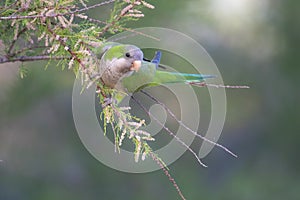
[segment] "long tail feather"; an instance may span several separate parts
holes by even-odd
[[[215,75],[211,75],[197,74],[182,73],[174,72],[168,72],[172,74],[181,76],[185,78],[187,82],[200,81],[211,78],[216,78],[216,76]]]
[[[195,83],[204,82],[205,79],[214,78],[217,76],[211,75],[195,74],[181,73],[175,72],[171,72],[161,71],[157,70],[156,73],[155,78],[155,82],[160,83]]]

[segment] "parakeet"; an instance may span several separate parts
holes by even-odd
[[[176,83],[199,83],[204,81],[204,79],[211,78],[215,77],[213,75],[191,74],[172,72],[165,71],[158,69],[159,64],[161,56],[161,52],[157,51],[154,57],[150,62],[144,59],[142,50],[136,46],[133,45],[110,42],[111,43],[106,43],[102,46],[96,52],[97,56],[100,60],[99,70],[100,78],[103,84],[111,88],[114,88],[119,91],[123,93],[132,93],[138,91],[143,88],[151,86],[155,86],[163,84]],[[119,101],[123,98],[122,95],[117,100]]]

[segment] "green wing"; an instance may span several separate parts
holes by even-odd
[[[122,83],[124,87],[127,91],[131,93],[137,91],[146,87],[155,86],[163,84],[180,83],[202,82],[206,79],[210,78],[214,78],[216,76],[211,75],[193,74],[170,72],[157,70],[157,65],[153,63],[145,61],[143,61],[140,69],[138,72],[134,72],[131,76],[123,78]]]
[[[159,84],[154,82],[154,78],[156,73],[156,64],[145,61],[144,62],[143,60],[142,65],[138,72],[133,72],[133,74],[131,76],[125,77],[122,79],[122,83],[124,87],[128,92],[132,93],[146,87],[157,85],[159,85]]]

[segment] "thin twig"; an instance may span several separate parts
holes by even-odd
[[[215,84],[211,84],[204,82],[189,82],[190,85],[193,85],[201,87],[210,87],[221,88],[236,89],[248,89],[251,87],[247,86],[241,86],[227,85]]]
[[[153,152],[148,153],[150,154],[152,158],[159,166],[163,171],[166,176],[167,176],[169,180],[173,185],[177,191],[182,200],[186,200],[186,199],[182,193],[174,178],[173,178],[164,165],[156,156]]]
[[[39,45],[35,46],[32,46],[23,48],[15,52],[10,55],[12,57],[19,54],[29,50],[41,48],[47,48],[47,46],[43,45]]]
[[[120,27],[122,26],[116,26],[116,28],[119,28],[126,31],[134,33],[133,37],[135,35],[140,35],[153,39],[157,41],[160,41],[160,39],[156,37],[146,34],[145,33],[130,29],[131,28]],[[110,23],[95,19],[89,17],[85,20],[87,20],[91,22],[95,22],[99,24],[109,25]],[[102,35],[103,30],[101,33]]]
[[[14,16],[4,17],[0,17],[0,20],[5,20],[26,19],[39,18],[52,17],[57,17],[66,15],[70,15],[81,12],[94,8],[99,7],[113,2],[116,0],[107,0],[109,1],[102,2],[85,8],[79,9],[77,9],[73,11],[65,13],[47,14],[34,15],[26,16]]]
[[[121,10],[120,14],[116,17],[115,18],[111,23],[106,24],[106,25],[103,29],[103,31],[99,33],[98,37],[100,37],[104,35],[104,33],[106,33],[109,29],[110,27],[114,25],[119,21],[120,21],[122,17],[123,17],[128,13],[130,9],[133,9],[136,4],[134,3],[137,1],[131,1],[133,2]]]
[[[22,34],[26,32],[27,31],[27,27],[24,28],[18,33],[16,38],[12,41],[10,46],[8,50],[8,56],[11,56],[11,52],[16,42]]]
[[[145,94],[147,96],[154,101],[164,107],[167,112],[169,113],[172,118],[187,130],[197,137],[198,137],[203,140],[211,144],[221,148],[222,149],[228,153],[235,157],[237,157],[237,155],[235,154],[227,148],[222,145],[219,144],[208,139],[194,131],[186,125],[180,120],[176,117],[176,116],[168,107],[153,96],[146,92],[142,90],[141,89],[141,93]]]
[[[11,8],[19,2],[19,0],[16,0],[15,2],[11,4],[7,7],[0,8],[3,9],[0,13],[0,14],[6,11]]]
[[[86,70],[86,67],[82,62],[80,58],[78,58],[77,54],[73,52],[69,46],[68,46],[64,40],[53,31],[49,25],[48,24],[47,28],[49,32],[53,35],[56,40],[60,42],[60,43],[64,48],[64,49],[68,51],[74,60],[76,60],[79,64],[83,70]],[[88,72],[87,74],[90,78],[91,79],[90,75]]]
[[[117,152],[117,135],[114,124],[111,122],[110,123],[110,124],[112,128],[114,135],[115,150],[114,148],[115,152]]]
[[[103,2],[90,6],[80,9],[76,10],[69,14],[74,14],[76,13],[85,11],[95,8],[108,4],[115,2],[115,0],[110,0]]]
[[[198,163],[204,167],[207,167],[200,159],[194,151],[186,144],[168,128],[163,124],[154,116],[148,111],[147,110],[144,105],[140,104],[142,103],[132,95],[131,97],[145,112],[146,113],[156,121],[159,125],[163,127],[163,129],[167,131],[169,135],[170,135],[174,138],[182,145],[186,148],[187,148],[188,151],[193,154],[193,156],[197,159]]]

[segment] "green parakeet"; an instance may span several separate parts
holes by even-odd
[[[101,81],[107,86],[111,88],[114,88],[122,93],[132,93],[137,91],[145,87],[171,83],[199,83],[204,81],[204,79],[211,78],[215,77],[213,75],[191,74],[172,72],[165,71],[158,69],[158,66],[160,61],[161,53],[160,51],[156,52],[154,59],[150,62],[143,58],[143,53],[141,49],[133,45],[122,44],[110,42],[106,43],[96,50],[96,54],[100,59],[99,72]],[[122,95],[116,98],[118,102],[122,100]]]

